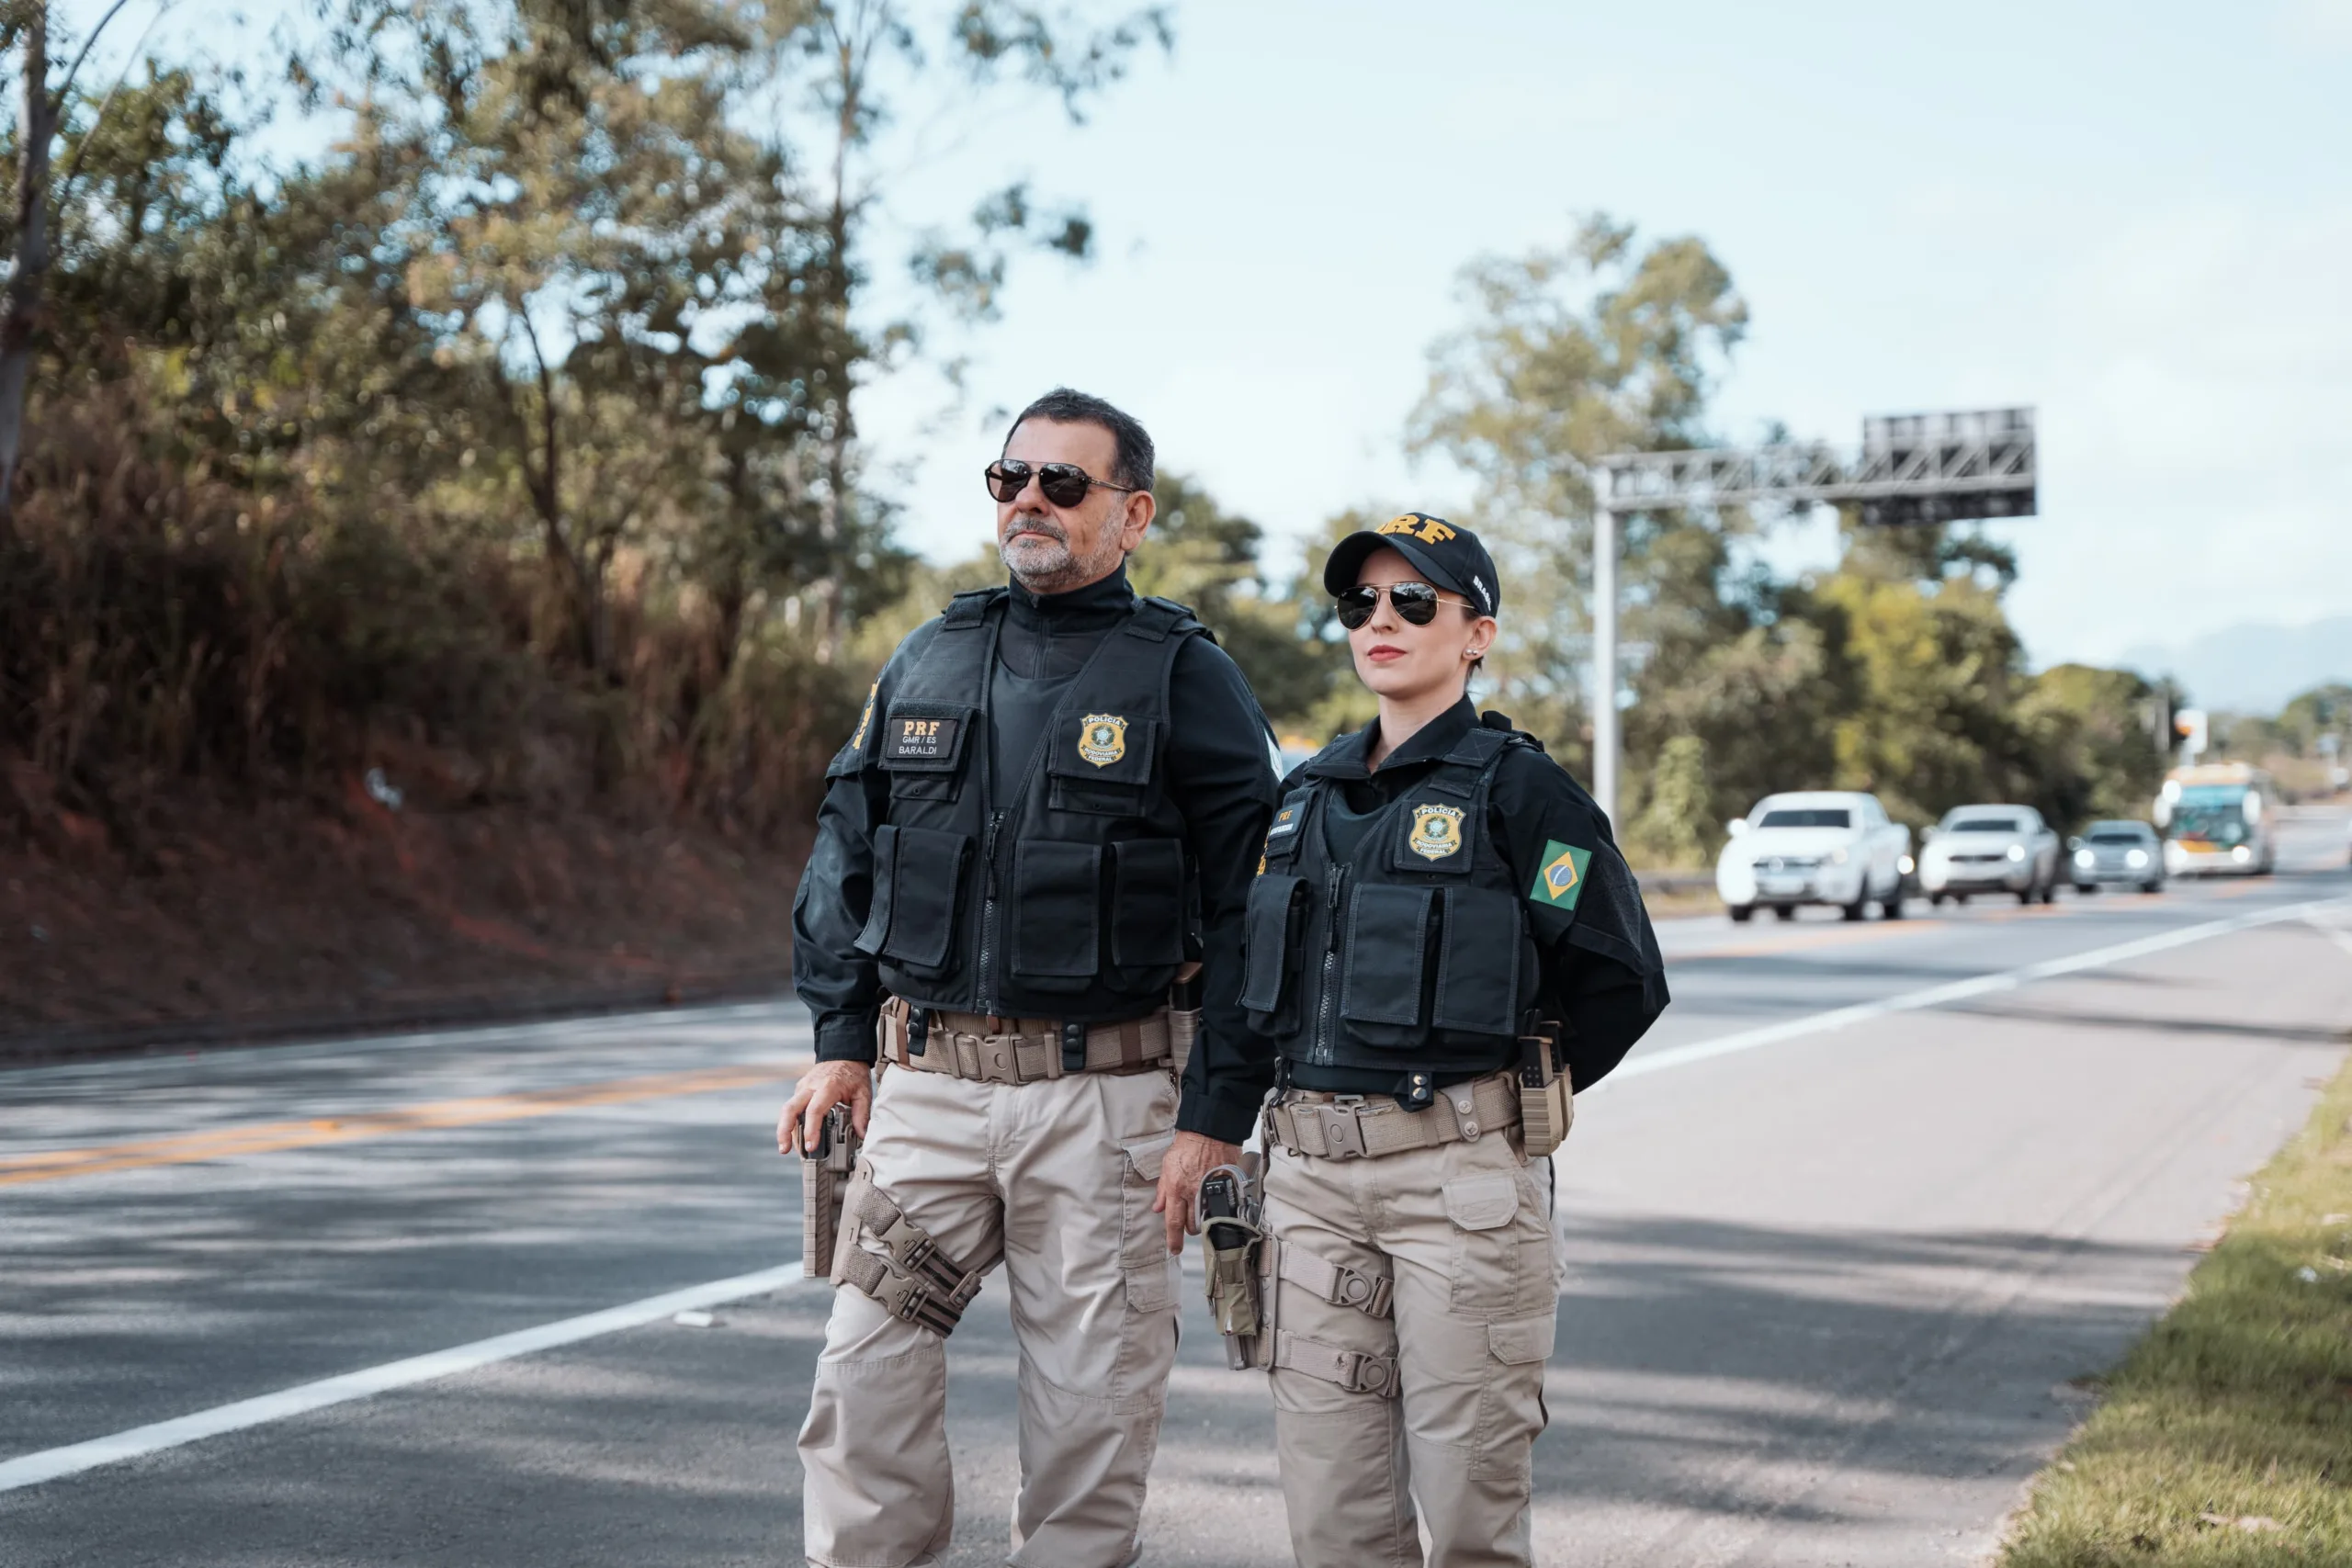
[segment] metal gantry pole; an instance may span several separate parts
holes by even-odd
[[[1615,830],[1620,747],[1617,702],[1618,518],[1610,500],[1614,474],[1605,468],[1596,475],[1592,637],[1592,718],[1593,750],[1591,788],[1596,802]]]

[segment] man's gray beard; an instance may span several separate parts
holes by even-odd
[[[1056,529],[1047,543],[1033,535],[1016,544],[1009,540],[1000,544],[1000,558],[1013,577],[1033,592],[1051,592],[1080,585],[1101,574],[1091,570],[1096,563],[1082,561],[1071,551],[1068,540]],[[1050,529],[1053,525],[1038,523],[1029,526]]]

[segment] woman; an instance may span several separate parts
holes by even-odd
[[[1252,891],[1243,1001],[1281,1055],[1265,1117],[1263,1329],[1255,1352],[1273,1383],[1281,1468],[1296,1560],[1306,1568],[1421,1563],[1415,1505],[1444,1568],[1531,1563],[1531,1445],[1547,1419],[1541,1393],[1557,1303],[1548,1168],[1530,1168],[1566,1130],[1566,1077],[1585,1088],[1616,1064],[1668,1002],[1662,964],[1635,886],[1592,799],[1502,715],[1477,716],[1465,690],[1498,631],[1495,563],[1471,531],[1416,512],[1340,542],[1324,569],[1359,676],[1378,698],[1378,718],[1325,749],[1289,776]]]

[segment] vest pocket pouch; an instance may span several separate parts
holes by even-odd
[[[1100,969],[1102,849],[1099,846],[1047,840],[1023,840],[1016,848],[1012,897],[1007,907],[1012,919],[1012,972],[1025,980],[1090,980]]]
[[[1073,715],[1065,707],[1052,720],[1056,731],[1046,761],[1050,809],[1098,815],[1142,817],[1149,806],[1158,726],[1147,719],[1132,723],[1119,715]]]
[[[879,763],[889,775],[893,798],[950,800],[956,796],[962,761],[976,710],[965,705],[912,699],[894,703],[884,719],[879,743]]]
[[[1352,1034],[1371,1047],[1409,1048],[1422,1043],[1427,1032],[1424,994],[1430,929],[1437,890],[1431,887],[1374,885],[1358,886],[1351,897],[1341,1015]]]
[[[1111,962],[1121,969],[1177,966],[1184,961],[1183,923],[1184,893],[1182,844],[1170,838],[1120,840],[1112,845]]]
[[[953,950],[956,917],[962,902],[962,885],[973,845],[968,837],[952,832],[885,824],[875,829],[874,896],[868,920],[854,944],[861,952],[915,970],[936,974],[944,971]]]
[[[1523,937],[1518,899],[1508,894],[1473,887],[1453,887],[1445,890],[1445,932],[1434,996],[1433,1025],[1441,1032],[1485,1036],[1513,1036],[1517,1034],[1518,983]]]
[[[1296,958],[1304,935],[1307,889],[1303,877],[1269,873],[1256,877],[1250,886],[1245,919],[1245,967],[1239,1001],[1260,1027],[1287,1032],[1292,1024],[1288,1015],[1295,1010]]]

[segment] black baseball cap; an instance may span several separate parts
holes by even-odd
[[[1474,532],[1429,514],[1410,511],[1374,529],[1351,534],[1334,546],[1323,570],[1325,591],[1335,596],[1354,586],[1364,560],[1380,548],[1395,548],[1435,586],[1458,594],[1486,616],[1498,614],[1499,580],[1491,556]]]

